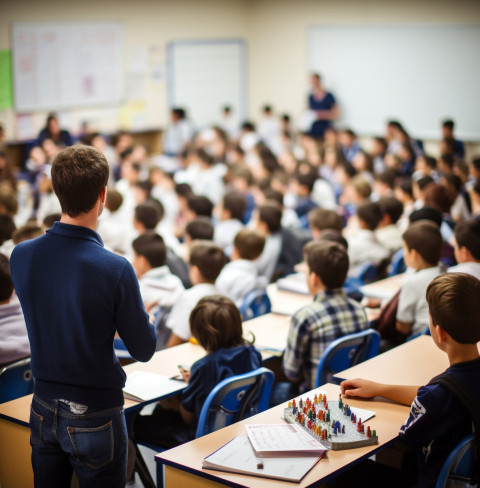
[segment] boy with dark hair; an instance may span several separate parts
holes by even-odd
[[[220,290],[215,286],[215,282],[226,262],[226,257],[223,250],[218,246],[210,242],[196,241],[191,248],[189,267],[189,276],[193,286],[189,289],[184,291],[174,306],[167,320],[167,326],[172,332],[166,347],[171,347],[185,342],[189,340],[191,336],[189,325],[189,319],[190,313],[195,307],[200,299],[206,296],[221,294]]]
[[[449,273],[436,277],[429,285],[425,294],[429,309],[429,326],[432,338],[438,348],[448,355],[450,366],[445,372],[435,378],[426,386],[405,386],[381,384],[361,379],[346,380],[341,383],[342,394],[346,397],[369,397],[382,396],[406,405],[411,405],[410,415],[400,430],[400,439],[410,446],[417,449],[418,463],[418,486],[423,488],[434,487],[443,464],[456,445],[467,435],[472,433],[472,419],[465,405],[443,381],[458,383],[478,403],[480,399],[480,362],[477,344],[480,339],[480,328],[477,323],[480,312],[480,281],[471,275],[460,273]],[[391,486],[394,479],[401,480],[402,474],[398,472],[389,472],[381,480],[371,462],[363,466],[362,471],[368,472],[368,476],[377,481],[374,486]],[[352,471],[346,486],[360,486],[354,481],[365,479],[358,473]],[[398,481],[394,486],[406,486]]]
[[[360,229],[348,239],[348,251],[350,262],[349,276],[354,277],[358,275],[363,266],[367,263],[374,264],[378,264],[389,256],[389,252],[378,240],[374,232],[382,218],[382,211],[379,202],[367,202],[357,206],[357,216]]]
[[[391,197],[382,197],[378,202],[382,211],[382,218],[379,223],[375,232],[376,237],[380,244],[392,254],[402,248],[402,235],[397,223],[403,212],[403,204],[393,196]]]
[[[166,263],[167,250],[163,239],[160,235],[151,232],[141,235],[133,241],[132,246],[134,252],[133,265],[139,280],[140,291],[146,308],[149,313],[155,315],[159,307],[165,307],[170,308],[175,304],[184,290],[184,286],[179,278],[171,273]]]
[[[212,241],[214,236],[214,227],[211,221],[208,217],[199,217],[194,220],[188,223],[185,229],[185,235],[184,239],[186,244],[190,244],[196,240]]]
[[[451,119],[443,120],[442,127],[442,135],[444,139],[449,139],[453,140],[453,148],[454,156],[462,160],[465,154],[464,145],[462,141],[456,139],[454,133],[455,122]]]
[[[219,220],[215,226],[214,239],[215,243],[224,249],[228,256],[231,254],[233,242],[237,234],[243,227],[242,221],[246,206],[246,201],[244,195],[234,191],[226,193],[218,207],[218,214]]]
[[[187,208],[186,215],[187,221],[193,221],[196,217],[203,216],[211,218],[212,216],[214,205],[207,197],[199,195],[191,194],[187,199]]]
[[[253,290],[265,288],[268,283],[265,277],[258,276],[255,261],[261,255],[265,245],[265,237],[257,231],[243,229],[237,233],[234,240],[232,253],[230,257],[230,262],[225,265],[216,281],[216,285],[219,290],[234,301],[238,307],[240,307],[246,295]]]
[[[322,232],[326,230],[336,230],[342,233],[343,225],[341,216],[332,210],[320,208],[317,208],[310,211],[308,215],[310,230],[313,239],[317,239],[321,237]]]
[[[69,486],[73,469],[77,475],[81,486],[103,486],[107,478],[110,487],[124,487],[126,479],[127,448],[123,390],[126,376],[113,352],[114,337],[117,332],[133,358],[147,362],[155,352],[156,338],[143,304],[134,270],[126,259],[104,249],[101,238],[96,232],[97,220],[104,207],[109,170],[108,162],[100,152],[88,146],[72,146],[61,151],[52,163],[52,184],[62,208],[62,218],[43,236],[19,244],[14,249],[10,264],[13,282],[23,310],[31,346],[32,370],[35,381],[30,420],[33,470],[35,483],[37,487]],[[99,460],[112,459],[94,467],[84,461],[92,458]],[[72,441],[82,451],[75,453],[72,449]],[[110,433],[105,435],[105,425]]]
[[[349,259],[345,248],[338,243],[326,241],[312,241],[304,246],[304,254],[307,267],[307,284],[310,292],[314,297],[313,303],[302,308],[293,315],[283,360],[283,370],[289,381],[298,387],[297,393],[302,393],[314,388],[318,363],[325,350],[331,342],[345,335],[363,330],[369,327],[364,308],[357,302],[348,298],[342,288],[349,268]],[[292,389],[289,393],[295,393]]]
[[[13,295],[14,290],[9,268],[9,259],[4,255],[0,253],[0,366],[20,359],[30,355],[30,348],[25,321],[21,307],[17,297]]]
[[[150,202],[147,202],[136,206],[134,213],[133,225],[140,235],[148,231],[153,231],[156,227],[160,219],[159,211],[158,207],[154,204]]]
[[[454,233],[455,243],[454,248],[457,265],[449,268],[447,272],[461,272],[471,274],[480,280],[480,221],[476,219],[460,222],[455,227]]]
[[[415,270],[415,274],[407,274],[402,284],[400,291],[396,316],[396,330],[406,336],[424,331],[428,325],[428,308],[425,298],[425,290],[432,279],[442,272],[438,264],[441,253],[443,240],[438,226],[431,221],[421,220],[411,224],[402,236],[403,240],[404,259],[407,267]]]

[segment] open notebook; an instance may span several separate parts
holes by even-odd
[[[144,371],[133,371],[127,375],[127,378],[125,386],[123,390],[125,397],[131,399],[139,401],[148,401],[163,397],[182,390],[188,385],[183,381],[172,379],[167,376]]]

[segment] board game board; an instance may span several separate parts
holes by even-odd
[[[326,395],[319,394],[312,401],[309,397],[304,401],[300,399],[297,406],[296,400],[292,400],[284,411],[284,419],[289,423],[294,423],[303,427],[306,431],[329,449],[336,450],[348,449],[370,445],[378,444],[378,438],[375,430],[371,430],[370,426],[366,427],[358,417],[353,413],[348,405],[344,404],[340,394],[338,402],[328,401]]]

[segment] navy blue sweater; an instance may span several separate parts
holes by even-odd
[[[131,355],[137,360],[148,361],[155,351],[156,340],[154,328],[149,323],[139,290],[138,282],[133,269],[126,259],[104,249],[100,236],[91,229],[57,222],[44,236],[19,244],[12,253],[10,265],[13,282],[24,313],[31,347],[32,372],[35,379],[34,393],[49,398],[59,398],[97,407],[123,406],[123,388],[125,381],[125,374],[114,353],[113,342],[115,331],[119,333]]]

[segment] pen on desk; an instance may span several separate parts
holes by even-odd
[[[169,379],[182,382],[185,382],[185,380],[184,380],[182,375],[177,375],[179,374],[173,376],[172,375]]]

